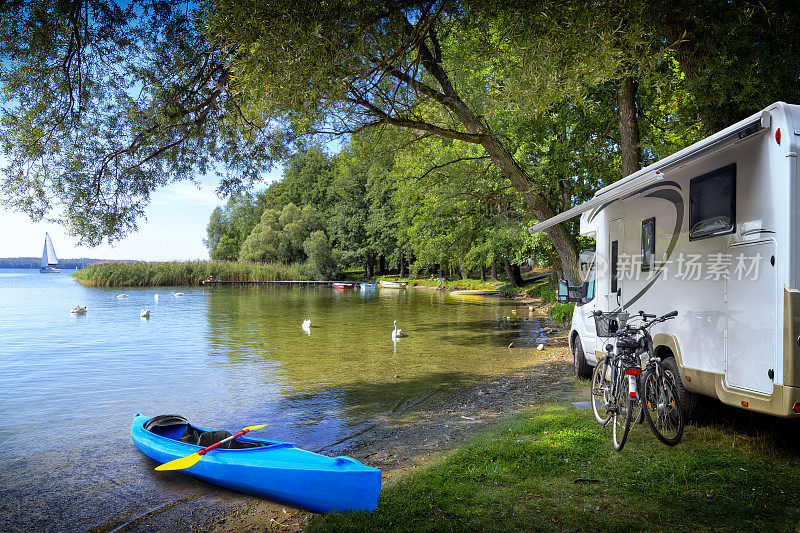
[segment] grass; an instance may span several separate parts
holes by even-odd
[[[797,468],[798,446],[775,445],[770,438],[746,437],[721,425],[689,426],[681,444],[672,448],[660,444],[646,426],[635,426],[622,453],[611,450],[610,429],[600,429],[589,410],[578,411],[571,406],[547,404],[497,426],[446,457],[384,487],[377,512],[336,514],[317,517],[309,524],[309,531],[592,531],[653,530],[664,531],[708,530],[721,531],[796,531],[800,522],[800,508],[794,499],[800,475]]]
[[[84,286],[159,286],[196,285],[211,275],[220,280],[229,281],[257,281],[302,280],[307,279],[298,266],[294,265],[270,264],[243,262],[209,261],[188,261],[184,262],[111,262],[92,265],[72,274]]]

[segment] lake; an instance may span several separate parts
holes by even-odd
[[[513,371],[524,363],[519,350],[532,349],[540,339],[541,322],[513,300],[481,297],[454,297],[437,291],[381,289],[366,292],[325,288],[84,288],[67,273],[42,274],[35,270],[0,270],[0,415],[0,516],[5,530],[82,531],[189,496],[200,482],[152,471],[154,464],[134,447],[129,436],[133,414],[181,414],[197,425],[235,431],[252,424],[270,424],[253,436],[293,442],[300,447],[335,455],[336,443],[369,426],[372,420],[402,409],[432,389]],[[391,335],[394,319],[408,336],[393,343]],[[76,303],[89,308],[85,316],[69,315]],[[304,318],[312,321],[309,335],[301,327]],[[139,318],[143,308],[151,310],[149,321]]]

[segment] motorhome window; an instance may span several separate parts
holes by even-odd
[[[610,267],[611,289],[611,293],[616,293],[618,289],[618,241],[611,241]]]
[[[641,271],[649,271],[653,267],[655,259],[655,217],[644,220],[643,219],[641,237],[642,260]]]
[[[584,283],[584,291],[585,295],[582,303],[584,304],[589,302],[593,300],[595,295],[595,266],[593,263],[590,268],[588,277]]]
[[[595,281],[596,275],[595,254],[595,250],[591,249],[582,249],[579,254],[579,269],[581,278],[583,282],[581,289],[582,300],[577,305],[583,305],[593,300],[595,295]]]
[[[690,225],[689,240],[697,240],[735,232],[735,203],[736,165],[732,164],[697,177],[690,181]]]

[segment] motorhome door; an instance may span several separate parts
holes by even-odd
[[[617,218],[610,221],[609,234],[608,267],[609,272],[606,297],[607,299],[608,310],[613,310],[618,308],[622,301],[622,280],[619,274],[619,260],[623,249],[624,223],[622,218]]]
[[[760,242],[734,245],[728,248],[731,260],[729,278],[726,282],[726,325],[727,331],[726,354],[726,380],[729,386],[767,394],[772,392],[776,360],[777,342],[777,285],[775,245],[771,240]]]

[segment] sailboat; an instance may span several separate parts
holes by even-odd
[[[58,267],[58,260],[49,234],[46,231],[40,271],[42,273],[59,273],[62,271]]]

